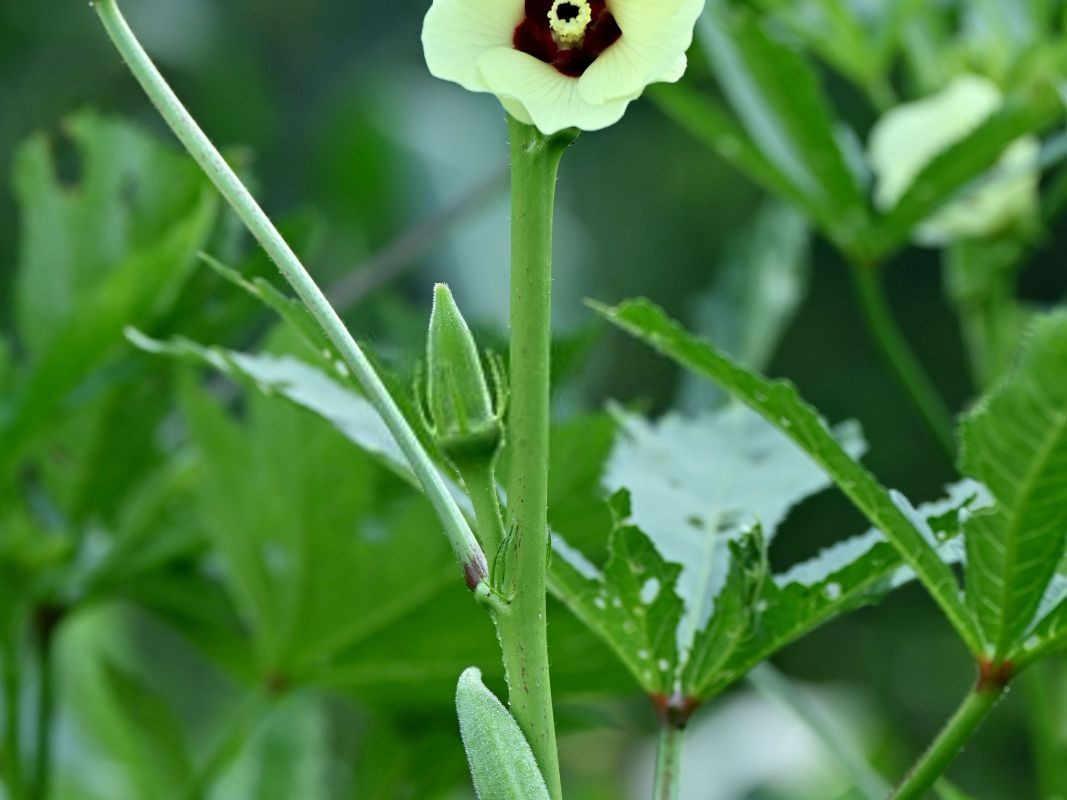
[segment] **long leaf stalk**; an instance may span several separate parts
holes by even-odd
[[[464,516],[438,471],[372,365],[325,296],[294,252],[241,181],[180,101],[138,41],[114,0],[95,0],[93,5],[111,39],[136,79],[171,129],[262,247],[322,328],[394,437],[445,527],[453,548],[463,568],[469,586],[473,588],[487,576],[488,568],[485,558]]]
[[[932,744],[916,763],[892,796],[892,800],[921,800],[937,782],[1003,695],[1007,684],[1003,682],[980,680],[946,724]]]
[[[510,410],[508,420],[508,444],[511,461],[508,491],[508,523],[512,534],[507,557],[516,590],[507,613],[497,614],[497,625],[508,683],[510,708],[529,742],[554,800],[562,798],[549,671],[546,616],[546,579],[549,544],[547,520],[549,452],[552,228],[558,167],[563,153],[574,137],[567,134],[549,137],[509,117],[512,180],[511,189],[512,238],[511,283]]]
[[[653,800],[678,800],[680,793],[682,757],[685,733],[685,727],[673,724],[668,721],[663,721],[659,730],[653,792],[652,796]]]
[[[880,282],[880,273],[876,266],[852,263],[850,269],[858,300],[870,333],[886,362],[916,408],[930,431],[950,460],[954,460],[955,451],[952,416],[929,376],[916,357],[893,317]]]

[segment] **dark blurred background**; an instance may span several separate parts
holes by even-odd
[[[449,280],[462,306],[483,331],[500,333],[506,312],[505,124],[496,101],[432,79],[424,68],[418,34],[425,3],[373,3],[362,0],[126,0],[124,9],[176,89],[216,143],[241,156],[269,213],[311,218],[317,235],[309,266],[326,286],[376,265],[375,258],[412,228],[460,202],[473,208],[387,282],[345,308],[347,320],[360,332],[374,332],[380,349],[417,349],[434,281]],[[636,103],[621,125],[582,137],[564,163],[556,251],[559,332],[591,335],[586,362],[564,395],[567,408],[598,409],[611,397],[665,410],[676,396],[680,375],[638,345],[602,330],[581,303],[586,296],[606,301],[646,294],[683,319],[694,320],[694,299],[713,282],[728,241],[755,214],[766,198],[753,186],[645,102]],[[63,159],[63,118],[84,107],[133,119],[170,142],[169,135],[121,63],[86,3],[4,1],[0,6],[0,320],[8,319],[19,222],[10,187],[10,163],[17,143],[33,132],[46,131]],[[777,664],[788,674],[816,685],[851,687],[876,719],[884,759],[899,768],[933,734],[973,677],[962,646],[921,590],[909,587],[880,605],[842,618],[786,651]],[[917,500],[933,499],[955,474],[874,352],[856,309],[847,272],[830,246],[814,243],[812,287],[768,371],[792,378],[829,419],[859,418],[870,443],[869,466],[887,483]],[[956,322],[945,303],[938,257],[913,248],[889,265],[888,285],[894,310],[924,364],[957,411],[965,407],[972,392]],[[965,753],[957,774],[981,799],[1034,797],[1021,694],[1015,693]],[[864,526],[840,498],[826,493],[800,506],[779,534],[773,559],[786,565]],[[1034,302],[1059,301],[1067,288],[1064,230],[1053,230],[1023,275],[1023,293]],[[872,115],[849,90],[826,75],[826,85],[840,113],[863,131]]]

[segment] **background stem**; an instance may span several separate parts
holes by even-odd
[[[982,686],[972,690],[929,748],[920,758],[893,795],[893,800],[919,800],[935,784],[1001,697],[1005,686]]]
[[[870,766],[863,753],[855,744],[856,739],[839,725],[816,700],[798,687],[769,663],[765,662],[750,671],[747,680],[763,695],[773,702],[787,709],[806,725],[818,739],[825,749],[842,767],[862,795],[870,800],[883,800],[892,789],[887,781]]]
[[[179,100],[135,37],[114,0],[96,0],[93,5],[106,30],[133,74],[171,129],[272,260],[336,348],[401,449],[447,531],[451,543],[470,583],[472,576],[487,575],[488,567],[469,525],[413,430],[362,350],[301,262],[253,197]]]
[[[547,525],[550,399],[551,291],[552,226],[558,165],[570,138],[544,137],[537,130],[509,118],[512,167],[511,203],[512,225],[510,382],[511,400],[508,424],[508,446],[511,460],[508,493],[509,524],[515,529],[514,573],[517,592],[508,614],[496,616],[508,686],[511,710],[526,735],[541,768],[552,798],[559,800],[561,791],[549,672],[546,619],[546,574],[549,543]]]
[[[931,380],[914,354],[895,321],[889,308],[876,267],[852,263],[850,269],[859,302],[870,333],[894,375],[906,392],[929,429],[948,457],[953,461],[955,451],[952,416]]]
[[[49,796],[52,767],[53,737],[53,726],[55,710],[55,674],[54,651],[55,635],[58,618],[52,619],[48,610],[38,611],[40,619],[36,622],[37,636],[35,651],[37,663],[37,684],[34,768],[31,797],[35,800],[44,800]]]
[[[1039,796],[1043,798],[1067,797],[1067,682],[1064,659],[1060,657],[1053,657],[1034,664],[1019,676],[1026,706],[1039,788]]]
[[[685,732],[684,728],[666,722],[661,725],[659,733],[653,795],[653,800],[678,800],[681,782],[681,761]]]

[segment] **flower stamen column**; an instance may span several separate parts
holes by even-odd
[[[512,223],[510,384],[511,401],[508,425],[508,446],[511,460],[508,506],[512,545],[504,557],[510,559],[517,591],[506,614],[497,615],[497,624],[509,689],[509,704],[538,761],[552,797],[559,800],[561,792],[549,672],[546,617],[546,576],[549,547],[547,518],[549,458],[552,224],[557,174],[561,156],[574,137],[567,133],[547,137],[534,128],[509,117],[512,169],[511,204]]]

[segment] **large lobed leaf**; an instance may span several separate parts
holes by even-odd
[[[61,182],[51,145],[43,135],[32,138],[17,154],[14,172],[16,195],[22,208],[22,228],[15,308],[17,332],[26,356],[6,404],[0,407],[0,438],[6,443],[0,455],[0,479],[26,452],[65,423],[75,395],[91,374],[121,352],[125,324],[148,325],[170,310],[190,273],[196,252],[205,245],[217,218],[218,200],[194,166],[136,129],[89,114],[81,114],[66,124],[80,162],[80,178],[73,186]],[[102,388],[98,385],[76,399],[82,406]]]
[[[639,338],[681,365],[717,382],[783,432],[811,457],[876,528],[884,533],[931,593],[971,649],[978,652],[981,646],[969,609],[965,606],[956,577],[937,551],[937,539],[930,527],[902,496],[887,490],[841,446],[819,414],[800,398],[794,387],[787,382],[767,380],[740,367],[720,354],[708,343],[692,336],[647,300],[629,301],[616,308],[596,307],[609,321]]]
[[[742,406],[734,405],[720,411],[689,419],[670,414],[653,425],[638,417],[620,412],[620,434],[602,480],[607,491],[629,490],[632,508],[629,520],[649,537],[665,560],[681,566],[676,589],[686,608],[678,628],[678,645],[684,659],[698,632],[707,626],[730,571],[730,542],[739,541],[744,533],[758,526],[769,543],[794,504],[831,485],[823,472],[801,449],[761,418]],[[858,457],[865,447],[857,426],[847,424],[834,433],[848,452]]]
[[[761,661],[833,617],[875,600],[915,576],[882,534],[875,530],[846,540],[774,577],[768,577],[756,510],[765,512],[770,538],[789,504],[776,495],[783,494],[797,499],[819,488],[797,463],[789,467],[795,445],[783,438],[776,446],[757,448],[764,457],[753,465],[721,464],[717,470],[706,466],[730,451],[726,438],[710,448],[707,421],[691,421],[687,436],[677,436],[683,422],[668,418],[662,449],[643,448],[624,454],[632,469],[626,474],[635,481],[632,494],[646,506],[639,518],[628,492],[620,490],[613,501],[616,523],[603,569],[557,537],[552,564],[552,588],[587,626],[611,647],[640,686],[650,695],[705,700],[723,690]],[[918,513],[937,540],[939,554],[948,564],[961,561],[960,514],[988,505],[988,492],[971,480],[950,487],[947,499],[919,506]],[[718,488],[736,504],[737,512],[725,530],[697,531],[686,520],[714,502]],[[772,428],[753,414],[735,409],[720,413],[736,418],[739,412],[755,419],[747,429]],[[722,473],[741,472],[738,484],[749,487],[735,499],[729,489],[736,485]],[[787,477],[792,470],[799,485],[791,489],[772,478],[776,471]],[[616,447],[616,455],[633,447],[623,438]],[[616,483],[610,464],[607,468],[608,487]],[[693,608],[694,597],[708,604],[704,609]],[[765,497],[761,497],[761,478],[766,478]],[[671,541],[670,533],[691,543]]]
[[[1067,525],[1067,313],[1061,312],[1037,320],[1019,365],[966,416],[962,425],[961,465],[963,472],[985,484],[998,502],[995,508],[970,518],[966,526],[967,560],[966,583],[968,602],[974,613],[990,656],[1009,659],[1026,633],[1063,556]]]

